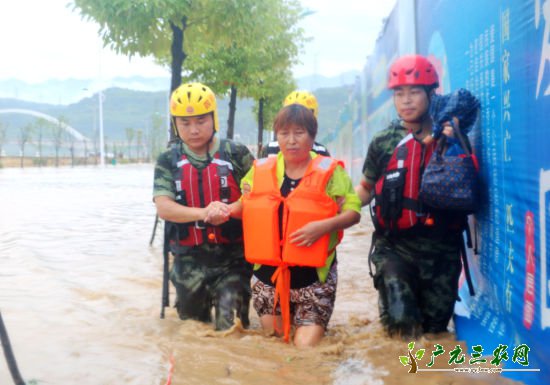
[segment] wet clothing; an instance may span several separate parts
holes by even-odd
[[[290,299],[291,303],[290,308],[292,324],[296,326],[320,325],[326,329],[334,309],[337,285],[337,264],[334,263],[329,272],[326,281],[323,283],[317,280],[313,283],[307,286],[300,288],[295,288],[290,290]],[[253,306],[259,316],[270,315],[281,315],[280,305],[274,310],[275,288],[259,279],[255,276],[252,277],[252,286]]]
[[[460,248],[462,227],[459,222],[460,218],[455,218],[445,213],[436,213],[434,217],[434,227],[424,228],[413,234],[384,234],[376,232],[374,242],[374,251],[371,257],[376,269],[374,284],[379,293],[379,309],[381,322],[390,334],[415,335],[422,332],[436,333],[446,331],[448,323],[452,315],[455,301],[458,296],[458,281],[461,269]],[[399,125],[399,121],[393,121],[388,128],[375,135],[371,141],[363,168],[363,180],[372,186],[381,178],[397,145],[408,133],[407,129]]]
[[[261,158],[272,156],[276,156],[280,151],[279,145],[277,141],[272,141],[262,148],[261,154]],[[322,144],[315,141],[311,150],[319,155],[330,156],[328,149]]]
[[[281,298],[282,308],[283,327],[286,340],[292,321],[296,325],[317,324],[326,327],[332,313],[336,284],[335,248],[338,242],[338,234],[335,232],[330,235],[329,245],[327,250],[328,256],[324,267],[310,267],[292,266],[288,268],[290,272],[290,293],[286,299]],[[256,283],[254,287],[252,299],[259,316],[273,314],[274,298],[278,292],[271,279],[275,271],[284,274],[278,267],[273,266],[255,265],[254,278]],[[351,180],[342,167],[337,165],[326,186],[325,192],[334,202],[339,197],[346,197],[341,210],[352,210],[360,213],[360,201],[353,188]],[[285,166],[283,154],[278,152],[276,162],[276,178],[282,196],[287,196],[294,189],[299,186],[300,180],[294,180],[285,176]],[[255,168],[252,168],[242,180],[241,185],[248,184],[253,192],[254,189],[254,178]],[[310,156],[314,159],[319,156],[311,151]]]
[[[254,188],[250,194],[244,195],[242,199],[243,211],[242,215],[243,221],[245,249],[245,257],[249,262],[273,266],[287,265],[294,266],[324,267],[329,253],[330,233],[322,235],[313,243],[308,246],[298,246],[291,241],[289,236],[311,222],[332,218],[337,215],[339,208],[336,202],[326,192],[326,187],[335,170],[341,163],[329,157],[317,156],[309,163],[302,180],[292,180],[286,177],[290,182],[279,186],[277,179],[277,161],[276,157],[264,158],[254,163]]]
[[[180,243],[181,234],[171,231],[171,251],[174,256],[174,262],[169,276],[176,289],[177,295],[176,308],[181,319],[193,319],[205,322],[211,321],[211,309],[215,308],[215,325],[218,330],[226,329],[232,326],[235,312],[245,327],[249,324],[248,312],[251,293],[250,282],[253,267],[244,260],[242,240],[224,244],[204,242],[199,245],[188,245]],[[208,156],[196,156],[184,143],[179,142],[179,150],[197,171],[205,170],[214,159],[223,158],[233,165],[232,176],[239,185],[242,178],[250,168],[254,159],[248,148],[243,145],[228,140],[218,141],[216,138]],[[174,153],[172,149],[160,154],[155,168],[153,197],[167,196],[178,202],[178,193],[175,179]],[[223,157],[218,153],[224,151]]]
[[[372,138],[362,170],[365,181],[373,187],[383,174],[395,149],[401,140],[408,134],[408,130],[400,125],[398,120],[392,122],[388,128],[378,133]]]
[[[234,313],[240,319],[246,328],[249,324],[249,305],[251,296],[250,281],[253,266],[244,260],[242,245],[216,245],[206,244],[201,247],[190,248],[189,253],[176,254],[170,275],[170,279],[175,286],[177,295],[176,308],[181,319],[192,319],[204,322],[212,322],[212,307],[215,309],[215,330],[224,330],[230,328],[234,323]]]
[[[446,331],[458,294],[458,282],[462,266],[460,259],[459,245],[461,234],[455,233],[450,237],[421,237],[394,239],[382,237],[376,240],[372,260],[376,269],[374,284],[379,293],[379,310],[381,322],[391,336],[396,333],[411,336],[417,335],[421,332],[428,333],[437,333]]]
[[[336,197],[345,197],[345,201],[341,208],[342,211],[347,210],[352,210],[360,213],[360,202],[355,192],[350,178],[342,167],[337,166],[327,185],[326,190],[327,194],[336,201]],[[308,286],[318,280],[324,282],[331,266],[335,258],[335,250],[327,257],[327,261],[324,267],[320,268],[293,266],[289,268],[291,272],[291,288],[296,288]],[[285,175],[284,168],[284,159],[282,153],[277,154],[277,178],[281,191],[281,195],[286,196],[297,186],[300,180],[292,180]],[[277,267],[271,266],[256,265],[254,275],[268,285],[272,285],[271,276],[275,271]],[[242,180],[241,186],[246,183],[253,189],[254,171],[253,167]],[[333,250],[338,242],[338,237],[336,233],[333,233],[329,245],[329,250]],[[311,157],[318,157],[314,152],[310,152]]]

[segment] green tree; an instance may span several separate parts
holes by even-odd
[[[131,159],[131,148],[133,140],[135,135],[135,131],[133,128],[129,127],[128,126],[125,130],[126,137],[127,143],[127,149],[128,161],[132,160]]]
[[[87,140],[83,140],[83,158],[84,164],[86,167],[88,160],[88,142]]]
[[[199,32],[211,38],[200,40],[190,48],[190,55],[185,67],[190,71],[187,78],[201,80],[210,85],[218,94],[229,92],[229,107],[227,137],[233,138],[236,109],[237,93],[242,97],[252,97],[258,102],[263,98],[262,104],[266,104],[265,90],[273,87],[277,88],[281,80],[285,85],[292,86],[292,76],[289,70],[305,41],[303,30],[297,26],[299,20],[306,14],[297,0],[240,0],[219,2],[212,9],[210,15],[214,27]]]
[[[98,166],[99,160],[99,152],[100,154],[99,145],[99,134],[98,130],[95,125],[95,120],[94,122],[93,135],[92,142],[93,150],[94,164]]]
[[[136,143],[137,161],[139,164],[141,157],[141,151],[143,144],[143,130],[141,129],[137,129],[136,132]]]
[[[52,140],[54,148],[55,154],[55,166],[59,168],[59,153],[64,141],[64,135],[66,122],[66,118],[59,115],[57,123],[50,126],[51,130]]]
[[[66,131],[65,132],[66,142],[67,142],[70,155],[71,159],[71,167],[74,167],[75,163],[75,147],[76,139],[70,132]]]
[[[147,135],[148,148],[148,152],[149,160],[153,162],[165,148],[164,143],[166,143],[166,132],[164,131],[165,123],[163,116],[157,113],[156,113],[151,116],[151,127]]]
[[[187,56],[185,47],[190,43],[185,40],[186,32],[207,21],[208,15],[204,10],[206,4],[211,6],[216,0],[203,0],[199,1],[183,0],[74,0],[73,9],[78,10],[84,18],[96,21],[100,26],[99,32],[105,44],[118,53],[132,56],[136,54],[143,57],[151,55],[161,64],[168,64],[171,70],[171,92],[181,84],[183,64]]]
[[[20,150],[20,167],[22,168],[24,167],[25,149],[26,144],[31,142],[34,129],[34,123],[28,123],[25,125],[20,127],[18,138],[18,142]]]
[[[270,85],[265,85],[263,81],[260,82],[260,86],[254,90],[252,96],[256,101],[254,108],[257,118],[258,128],[257,143],[259,155],[264,144],[264,131],[272,131],[273,120],[278,111],[281,109],[284,98],[290,91],[296,87],[295,83],[290,73],[290,67],[277,72],[266,72],[266,82]]]
[[[233,124],[238,86],[243,97],[250,95],[249,88],[257,87],[259,80],[265,78],[261,71],[271,71],[275,68],[288,68],[297,55],[302,37],[302,30],[296,27],[297,22],[304,14],[297,0],[238,0],[230,1],[208,0],[75,0],[73,9],[78,10],[84,18],[96,21],[100,26],[99,32],[105,44],[119,53],[128,55],[153,56],[160,64],[169,65],[171,72],[171,92],[181,84],[183,65],[188,56],[194,59],[193,67],[186,65],[187,69],[192,70],[197,78],[212,86],[215,92],[224,94],[227,89],[231,89],[230,114],[228,136],[233,137]],[[171,140],[175,136],[170,129]]]
[[[36,131],[36,143],[38,151],[38,163],[39,167],[41,167],[43,162],[42,163],[43,151],[43,147],[44,131],[48,129],[51,125],[51,123],[47,120],[43,118],[37,118],[35,123]]]
[[[2,167],[1,158],[2,160],[3,151],[3,147],[6,139],[7,133],[7,128],[8,126],[6,122],[0,121],[0,167]]]

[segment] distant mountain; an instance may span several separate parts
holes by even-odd
[[[5,80],[0,80],[0,97],[23,100],[40,103],[57,104],[70,104],[86,96],[86,90],[92,86],[92,80],[86,80],[71,79],[61,80],[50,80],[42,83],[34,84],[30,84],[20,80],[14,79],[9,79]]]
[[[14,79],[8,79],[6,80],[0,80],[0,98],[9,98],[40,103],[68,105],[79,101],[95,93],[100,89],[100,85],[96,80],[90,79],[83,79],[49,80],[41,83],[33,84]],[[132,77],[118,77],[101,83],[101,89],[114,88],[121,88],[133,90],[154,92],[169,89],[170,83],[170,79],[161,77],[153,78],[148,78],[137,76]]]
[[[98,82],[93,79],[81,79],[51,80],[42,83],[32,84],[15,79],[0,80],[0,98],[7,98],[54,105],[68,105],[79,101],[96,93],[100,88]],[[105,89],[110,88],[118,88],[138,91],[157,92],[167,92],[170,86],[170,79],[166,77],[157,77],[149,78],[138,76],[131,77],[118,77],[101,83],[101,88]],[[333,88],[353,84],[360,71],[349,71],[333,77],[327,77],[320,75],[311,75],[297,79],[298,88],[314,91],[323,88]]]
[[[141,129],[146,133],[151,130],[153,116],[158,115],[168,126],[167,115],[167,106],[168,96],[166,91],[141,91],[122,88],[109,88],[104,91],[103,111],[104,133],[107,142],[123,143],[126,139],[126,128]],[[75,129],[88,138],[97,138],[98,126],[98,93],[80,99],[72,104],[43,103],[11,98],[0,98],[0,110],[13,109],[33,110],[57,118],[62,117]],[[342,87],[322,88],[314,90],[319,102],[319,137],[324,137],[337,126],[341,110],[348,100],[351,86]],[[247,144],[254,144],[257,140],[257,121],[253,110],[254,102],[249,99],[238,99],[235,127],[235,139]],[[7,155],[15,155],[18,150],[17,143],[21,128],[36,121],[36,117],[24,114],[11,112],[0,114],[0,124],[4,125],[6,132],[6,142],[11,145],[4,149]],[[220,125],[220,136],[225,138],[229,103],[228,98],[218,98],[218,109]],[[154,82],[151,78],[143,82],[139,79],[133,79],[134,84],[151,87]],[[22,87],[22,82],[10,81],[11,86]],[[75,87],[84,85],[76,81],[68,82]],[[31,142],[35,141],[37,132]],[[9,83],[5,81],[2,86]],[[160,83],[161,79],[155,80]]]
[[[69,125],[86,137],[97,141],[99,125],[98,114],[98,90],[103,89],[103,120],[104,136],[107,143],[121,145],[127,140],[127,129],[141,130],[148,135],[152,129],[153,116],[161,117],[168,128],[168,107],[170,79],[166,77],[149,78],[137,76],[131,77],[119,77],[100,84],[94,79],[79,79],[51,80],[36,84],[31,84],[15,79],[0,80],[0,110],[4,110],[0,115],[0,123],[4,127],[6,138],[0,146],[2,152],[9,155],[17,154],[19,150],[18,142],[23,128],[31,124],[36,124],[37,118],[27,113],[5,111],[16,109],[30,110],[58,118],[63,117]],[[349,99],[351,87],[360,71],[350,71],[334,77],[314,75],[297,79],[298,88],[313,91],[319,102],[319,138],[325,138],[339,123],[340,112]],[[254,103],[251,99],[239,99],[237,109],[235,124],[235,139],[246,144],[253,144],[257,142],[257,121],[253,111]],[[219,98],[218,107],[220,126],[220,136],[225,138],[228,112],[228,99]],[[29,144],[28,153],[35,153],[38,134],[37,128]],[[51,133],[44,133],[49,138]]]

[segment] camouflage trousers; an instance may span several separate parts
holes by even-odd
[[[170,279],[175,286],[177,295],[176,308],[181,319],[192,319],[204,322],[212,322],[212,309],[214,309],[214,320],[216,330],[224,330],[230,328],[234,323],[234,317],[238,316],[246,328],[249,324],[249,309],[251,294],[250,280],[252,275],[252,265],[245,261],[242,244],[238,245],[206,245],[189,248],[189,251],[175,256],[173,265],[170,274]]]
[[[447,327],[454,310],[454,304],[458,297],[458,282],[461,271],[461,266],[459,243],[462,239],[460,234],[453,233],[444,239],[432,239],[425,237],[402,239],[377,238],[372,259],[376,269],[374,284],[379,293],[378,303],[381,322],[390,335],[399,334],[404,337],[417,336],[422,333],[437,333],[447,331]]]

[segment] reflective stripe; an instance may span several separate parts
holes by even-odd
[[[398,144],[396,147],[396,148],[404,144],[408,141],[414,138],[412,133],[410,133],[404,137]],[[404,164],[404,160],[398,160],[397,163],[397,168],[403,168]]]
[[[314,143],[312,149],[313,151],[317,152],[324,151],[322,152],[327,152],[327,151],[326,147],[321,145],[316,145],[318,144]]]
[[[229,162],[221,159],[215,158],[210,162],[221,166],[226,166],[231,170],[233,171],[233,165]]]
[[[396,148],[402,145],[408,141],[409,140],[413,139],[413,135],[414,134],[410,133],[404,137],[398,144],[396,147]]]
[[[176,165],[177,165],[178,168],[180,168],[185,165],[189,163],[190,162],[186,159],[181,159],[183,160],[178,161]]]

